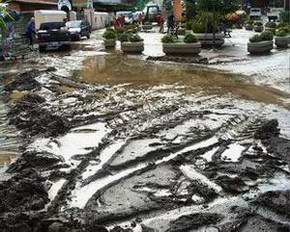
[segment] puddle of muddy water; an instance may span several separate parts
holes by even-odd
[[[257,86],[252,83],[245,77],[240,75],[228,74],[215,71],[211,71],[196,67],[186,67],[181,64],[177,65],[169,64],[155,64],[125,56],[115,54],[111,55],[90,57],[84,61],[83,68],[79,71],[75,72],[73,78],[76,80],[88,83],[97,84],[106,84],[111,85],[126,84],[131,87],[135,87],[139,88],[160,85],[173,84],[185,87],[187,91],[191,92],[202,91],[206,94],[233,94],[233,95],[243,99],[275,104],[280,104],[287,108],[289,107],[282,99],[289,97],[287,94],[279,91],[264,87]]]
[[[8,110],[5,104],[1,98],[0,96],[0,169],[11,163],[17,156],[18,146],[17,133],[15,129],[11,126],[8,124],[8,120],[7,115]]]

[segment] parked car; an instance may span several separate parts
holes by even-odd
[[[40,28],[37,32],[37,36],[39,47],[39,51],[52,50],[63,48],[69,48],[71,44],[71,39],[70,34],[68,30],[65,26],[65,22],[50,22],[46,23],[41,23]]]
[[[91,27],[88,21],[84,20],[76,20],[74,21],[70,21],[66,23],[66,27],[67,27],[70,34],[72,40],[79,40],[84,36],[86,36],[89,40],[91,32]]]
[[[250,14],[249,15],[251,19],[259,19],[262,15],[262,13],[261,8],[251,8],[250,10]]]
[[[132,24],[133,22],[133,13],[130,11],[118,11],[116,14],[116,18],[121,17],[119,16],[124,16],[125,18],[125,24]]]
[[[268,20],[271,21],[275,21],[279,20],[281,12],[283,11],[283,8],[270,8],[270,10],[267,14]]]

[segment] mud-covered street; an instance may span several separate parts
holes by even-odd
[[[274,51],[270,58],[265,56],[257,57],[240,52],[246,46],[239,41],[247,35],[240,30],[235,30],[231,41],[227,41],[225,50],[205,51],[200,55],[207,60],[199,64],[186,60],[163,60],[159,33],[141,33],[145,44],[144,55],[124,55],[119,51],[105,51],[101,39],[102,30],[95,32],[90,39],[75,43],[72,51],[60,53],[43,53],[26,61],[0,67],[3,93],[1,97],[0,122],[0,161],[0,231],[42,232],[63,231],[159,232],[212,231],[228,232],[233,231],[290,231],[290,110],[289,71],[287,67],[289,49],[285,51]]]

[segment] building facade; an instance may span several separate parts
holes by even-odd
[[[9,3],[9,8],[12,10],[22,13],[32,13],[36,10],[42,10],[40,9],[51,10],[56,10],[57,8],[57,0],[14,0],[10,2]]]

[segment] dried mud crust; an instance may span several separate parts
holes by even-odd
[[[76,85],[70,80],[56,79],[48,84],[39,80],[39,74],[30,74],[33,86],[27,86],[27,82],[10,84],[6,91],[21,90],[30,90],[12,106],[9,116],[11,123],[21,130],[29,145],[24,149],[23,155],[7,170],[16,177],[14,183],[6,182],[1,184],[0,194],[8,194],[16,188],[24,189],[27,193],[22,195],[16,195],[16,200],[2,204],[3,210],[1,216],[3,231],[22,231],[34,229],[38,231],[131,231],[139,227],[144,231],[190,231],[210,228],[222,231],[249,231],[253,227],[257,231],[268,231],[287,230],[288,226],[280,217],[287,216],[288,205],[282,203],[285,199],[289,200],[289,193],[280,189],[269,191],[260,187],[281,188],[267,181],[282,178],[285,183],[289,183],[289,172],[287,168],[289,140],[279,137],[278,120],[267,120],[258,114],[254,116],[236,106],[228,99],[225,103],[215,97],[201,98],[195,95],[187,98],[182,90],[176,89],[163,95],[161,90],[152,88],[139,90],[108,86],[100,88]],[[76,151],[70,148],[68,157],[63,155],[66,151],[64,144],[66,137],[79,134],[103,134],[101,140]],[[266,217],[267,213],[276,213],[281,215],[271,220]],[[62,88],[68,84],[75,89],[71,92],[64,92]],[[55,195],[51,197],[52,188],[58,187],[58,181],[62,183]],[[106,133],[102,132],[99,125],[105,125]],[[253,223],[252,217],[258,220],[258,225]],[[69,147],[85,141],[79,140]],[[19,202],[24,208],[16,207]],[[24,214],[28,209],[32,214]],[[33,184],[38,185],[31,191]],[[257,208],[263,208],[262,214]],[[100,225],[108,225],[107,229]],[[34,203],[30,206],[31,198]]]

